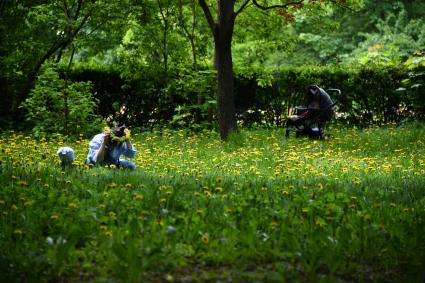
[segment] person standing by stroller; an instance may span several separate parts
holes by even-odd
[[[311,111],[315,112],[316,110],[317,117],[318,127],[322,129],[326,121],[331,120],[334,115],[334,103],[327,92],[318,86],[317,85],[313,85],[308,88],[308,91],[305,99],[306,101],[307,108]]]
[[[103,133],[98,134],[89,142],[89,152],[87,156],[87,164],[91,164],[95,165],[99,164],[104,165],[114,165],[118,168],[123,167],[121,168],[133,170],[136,168],[135,163],[124,159],[120,159],[120,156],[123,155],[129,158],[134,158],[136,154],[136,150],[133,146],[130,140],[130,131],[124,126],[119,127],[115,127],[111,129],[109,127],[105,127]]]

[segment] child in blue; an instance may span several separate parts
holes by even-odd
[[[107,126],[102,133],[95,136],[89,143],[89,152],[87,156],[87,164],[114,165],[118,168],[123,167],[121,168],[133,170],[136,168],[135,163],[124,159],[120,159],[121,154],[129,158],[134,158],[136,154],[136,149],[132,145],[130,139],[130,131],[124,126],[109,129]]]

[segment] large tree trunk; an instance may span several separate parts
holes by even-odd
[[[215,33],[214,32],[215,48],[215,63],[217,71],[217,75],[218,91],[217,96],[218,110],[220,135],[222,139],[226,139],[229,133],[237,130],[236,116],[234,96],[233,66],[232,59],[232,52],[231,48],[233,31],[235,22],[234,5],[233,1],[219,1],[218,20]]]
[[[231,49],[231,31],[225,31],[221,29],[218,34],[215,44],[215,56],[217,72],[217,77],[218,89],[217,98],[219,122],[220,135],[222,139],[226,139],[229,133],[237,130],[236,115],[235,109],[234,92],[233,67]]]

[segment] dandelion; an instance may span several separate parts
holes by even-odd
[[[28,186],[28,182],[24,180],[22,180],[17,183],[22,187],[27,187]]]
[[[201,235],[201,240],[204,244],[208,244],[209,242],[209,234],[207,233],[205,233]]]
[[[53,215],[52,214],[50,218],[52,218],[50,219],[54,221],[58,220],[58,215],[54,214]]]
[[[24,232],[20,229],[15,229],[14,232],[15,235],[21,236],[23,233]]]
[[[11,208],[12,210],[16,210],[19,208],[14,204],[12,204]]]
[[[72,209],[73,209],[77,208],[77,204],[73,202],[72,202],[68,204],[68,207]]]
[[[103,234],[105,234],[105,236],[109,237],[113,237],[111,236],[113,235],[111,231],[107,231]]]
[[[135,199],[139,201],[142,201],[144,198],[145,197],[141,194],[136,194]]]
[[[109,192],[105,192],[107,191],[103,192],[103,195],[105,198],[109,197]]]
[[[101,209],[105,209],[106,207],[106,205],[104,204],[99,204],[99,208]]]
[[[32,201],[26,201],[24,204],[25,207],[31,206],[32,205]]]
[[[215,187],[214,191],[217,192],[222,192],[223,190],[223,188],[221,187]]]
[[[5,201],[0,199],[0,205],[4,205],[5,203]]]

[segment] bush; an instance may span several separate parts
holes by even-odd
[[[99,129],[102,121],[101,117],[95,114],[97,101],[91,91],[93,85],[89,82],[69,82],[61,78],[56,66],[51,64],[45,64],[42,69],[35,86],[28,97],[21,106],[27,111],[26,115],[26,119],[34,125],[33,132],[35,136],[40,137],[46,134],[60,133],[66,135],[92,134]]]
[[[402,81],[403,87],[400,87],[398,90],[406,97],[405,106],[402,110],[408,115],[418,116],[423,118],[425,115],[425,101],[424,97],[425,85],[425,54],[419,51],[417,51],[414,55],[405,62],[405,66],[407,67],[409,71],[407,77]]]
[[[283,125],[285,117],[293,106],[303,104],[304,95],[310,85],[319,85],[325,89],[332,88],[337,88],[342,91],[342,95],[337,97],[333,93],[332,98],[337,101],[337,107],[340,114],[340,121],[356,125],[380,124],[390,122],[397,122],[403,119],[404,113],[399,111],[401,106],[409,103],[409,97],[396,91],[403,77],[408,72],[402,67],[380,66],[372,66],[368,65],[358,68],[354,68],[326,66],[322,67],[310,66],[284,68],[275,74],[272,84],[266,88],[257,86],[255,78],[245,79],[242,75],[237,76],[236,87],[236,101],[240,119],[249,124],[253,123]]]
[[[245,126],[255,125],[278,126],[284,125],[286,117],[293,106],[302,104],[305,93],[309,85],[316,84],[326,89],[337,88],[342,91],[342,95],[337,97],[332,93],[332,97],[337,103],[339,121],[350,125],[363,126],[393,122],[399,122],[407,117],[424,118],[425,100],[421,99],[421,90],[416,82],[405,87],[406,91],[397,91],[405,77],[416,75],[408,81],[413,82],[422,72],[418,71],[409,73],[405,66],[390,66],[375,64],[367,64],[360,66],[308,66],[283,68],[270,75],[266,75],[270,79],[264,80],[264,74],[235,73],[235,100],[238,122]],[[92,80],[99,103],[98,113],[105,117],[117,110],[113,106],[125,102],[129,105],[130,126],[147,127],[151,128],[159,126],[186,127],[196,128],[200,125],[208,125],[215,119],[216,113],[215,97],[216,85],[214,72],[202,70],[198,71],[183,69],[171,71],[166,84],[159,74],[149,71],[140,71],[143,75],[137,79],[122,77],[118,70],[101,69],[95,70],[73,70],[73,80],[83,81]]]

